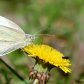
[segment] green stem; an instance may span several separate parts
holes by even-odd
[[[7,68],[17,76],[20,80],[25,82],[25,84],[29,84],[25,81],[24,80],[14,69],[13,69],[6,63],[0,58],[0,61],[4,64],[5,64]]]

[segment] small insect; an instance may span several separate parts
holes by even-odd
[[[7,54],[17,49],[22,48],[23,48],[28,45],[32,43],[32,42],[36,37],[35,38],[36,33],[33,35],[29,34],[25,34],[24,32],[18,25],[11,21],[1,16],[0,17],[0,56],[2,56]],[[37,33],[41,31],[43,30],[38,31]],[[38,35],[40,35],[39,33]],[[44,33],[43,35],[45,35]],[[46,35],[48,35],[47,33]]]
[[[61,58],[65,59],[69,59],[71,57],[68,56],[66,56]]]

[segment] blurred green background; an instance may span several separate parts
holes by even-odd
[[[41,32],[39,33],[42,34],[53,34],[56,36],[38,36],[43,38],[43,40],[39,38],[35,40],[34,44],[46,44],[58,50],[66,56],[70,56],[70,60],[72,65],[69,67],[72,69],[72,73],[70,74],[66,74],[61,70],[57,68],[52,69],[50,75],[51,73],[51,77],[48,83],[46,84],[84,84],[84,0],[0,0],[0,15],[11,20],[17,24],[23,29],[25,33],[32,34],[34,34],[40,30],[49,26],[52,26],[48,28]],[[16,70],[19,75],[20,75],[28,82],[29,69],[33,67],[35,60],[30,57],[26,56],[21,50],[17,50],[11,53],[6,56],[1,57],[4,61],[14,69]],[[7,81],[11,79],[10,84],[25,84],[17,78],[1,61],[0,63],[0,84],[4,84],[4,83],[8,84]],[[33,83],[28,83],[31,84]]]

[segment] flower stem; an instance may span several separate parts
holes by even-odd
[[[14,74],[22,81],[26,84],[28,84],[17,72],[13,69],[5,62],[0,58],[0,60],[12,73],[13,71],[13,75]]]
[[[33,83],[34,84],[38,84],[38,79],[35,79]]]

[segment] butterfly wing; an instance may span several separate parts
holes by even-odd
[[[11,52],[17,49],[22,47],[24,44],[25,43],[23,43],[26,37],[25,38],[25,34],[21,28],[16,25],[16,24],[5,18],[0,16],[0,56],[2,56]]]
[[[10,42],[0,41],[0,56],[6,55],[7,54],[21,47],[23,45],[18,43],[12,42],[8,41]],[[5,46],[4,47],[4,45],[5,45]]]
[[[17,41],[21,41],[25,40],[25,35],[20,33],[13,29],[8,28],[10,27],[1,26],[0,24],[0,41],[4,40],[7,41],[13,41],[13,42]]]
[[[22,34],[26,34],[24,32],[18,25],[11,21],[1,16],[0,17],[0,25],[10,28],[17,31],[18,32]]]

